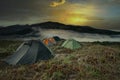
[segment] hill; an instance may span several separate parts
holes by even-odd
[[[34,34],[40,31],[38,31],[37,32],[37,28],[46,29],[59,29],[66,30],[70,30],[82,33],[98,34],[111,35],[119,35],[120,33],[120,32],[108,30],[101,29],[97,29],[89,26],[80,26],[70,25],[66,25],[61,23],[55,22],[43,22],[45,23],[41,23],[29,25],[14,25],[5,27],[1,27],[0,30],[0,36],[4,36],[17,35],[26,35],[32,33],[32,35],[36,35]],[[36,29],[34,29],[35,27]]]
[[[2,61],[3,58],[5,58],[13,53],[18,46],[23,42],[20,41],[0,41],[0,64],[0,80],[119,80],[120,78],[119,73],[120,75],[120,64],[119,66],[120,60],[120,43],[111,43],[107,42],[101,43],[96,42],[92,43],[80,43],[82,46],[82,48],[75,50],[70,50],[59,46],[65,41],[61,41],[56,44],[56,45],[49,47],[51,49],[55,56],[53,59],[46,61],[40,61],[34,64],[28,65],[23,65],[13,66],[6,64],[3,62]]]
[[[110,30],[98,29],[88,26],[81,26],[77,25],[79,26],[71,25],[66,25],[61,23],[55,22],[46,22],[44,23],[36,24],[32,24],[31,27],[39,27],[45,29],[60,29],[67,30],[71,30],[83,33],[87,33],[98,34],[111,35],[115,35],[120,34],[120,32],[112,31]]]
[[[0,28],[0,35],[5,35],[3,36],[10,35],[23,35],[29,33],[33,31],[32,28],[31,28],[27,25],[11,25],[13,26],[9,26]]]

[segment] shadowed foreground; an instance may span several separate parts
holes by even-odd
[[[47,61],[41,61],[31,65],[24,65],[14,66],[10,66],[5,63],[1,61],[0,62],[0,80],[119,80],[120,78],[120,43],[110,43],[106,42],[102,43],[97,42],[91,43],[81,43],[82,47],[82,48],[75,50],[71,50],[60,47],[63,42],[63,40],[55,45],[50,47],[50,48],[53,52],[55,54],[55,58]],[[12,54],[15,50],[21,43],[21,41],[0,41],[0,58],[1,60],[8,56]]]

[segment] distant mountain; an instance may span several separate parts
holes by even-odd
[[[4,36],[13,35],[22,35],[30,33],[33,31],[31,27],[28,26],[30,25],[13,25],[11,26],[5,27],[1,27],[0,30],[0,35]]]
[[[37,28],[46,29],[59,29],[66,30],[70,30],[82,33],[86,33],[97,34],[112,35],[119,35],[120,33],[120,32],[112,31],[108,30],[100,29],[93,28],[89,26],[80,26],[70,25],[66,25],[61,23],[55,22],[43,22],[45,23],[41,23],[29,25],[14,25],[5,27],[1,27],[0,30],[0,36],[4,36],[15,35],[25,35],[29,34],[33,35],[38,32],[37,29]]]
[[[67,30],[71,30],[83,33],[87,33],[98,34],[111,35],[116,35],[120,34],[120,32],[108,30],[100,29],[93,28],[89,26],[80,26],[70,25],[66,25],[61,23],[55,22],[47,22],[43,23],[35,24],[31,25],[31,27],[38,27],[44,29],[60,29]]]

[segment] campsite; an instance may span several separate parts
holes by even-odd
[[[54,57],[48,60],[40,60],[34,63],[28,64],[24,63],[26,64],[14,65],[10,65],[4,62],[3,61],[3,60],[12,55],[17,50],[19,51],[18,47],[19,48],[21,44],[23,44],[24,41],[16,41],[4,40],[0,40],[0,80],[99,80],[119,80],[120,68],[120,43],[118,42],[91,42],[79,42],[69,39],[71,40],[66,40],[62,39],[64,40],[59,41],[55,44],[51,46],[47,46],[49,49],[54,55],[53,54]],[[77,49],[70,49],[73,48],[74,44],[79,44]],[[25,57],[21,63],[27,62],[25,61],[27,60],[32,60]],[[71,48],[62,47],[65,46],[65,44],[71,46]],[[33,55],[37,55],[35,53],[31,53],[32,57],[30,58],[34,58]],[[26,53],[27,55],[25,56],[31,56]],[[44,49],[41,50],[44,51]]]
[[[120,0],[0,0],[0,80],[120,80]]]

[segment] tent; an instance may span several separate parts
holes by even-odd
[[[56,40],[55,42],[54,38],[47,38],[43,40],[43,43],[48,46],[50,46],[56,44]]]
[[[80,48],[81,46],[76,40],[72,39],[69,39],[65,41],[62,45],[62,47],[74,50]]]
[[[61,39],[57,36],[55,36],[53,37],[55,41],[60,41]]]
[[[40,41],[35,40],[31,40],[31,41],[26,42],[22,44],[21,45],[12,56],[8,57],[5,61],[9,64],[15,65],[20,64],[31,64],[36,62],[40,60],[47,60],[52,58],[53,56],[53,55],[49,49]]]

